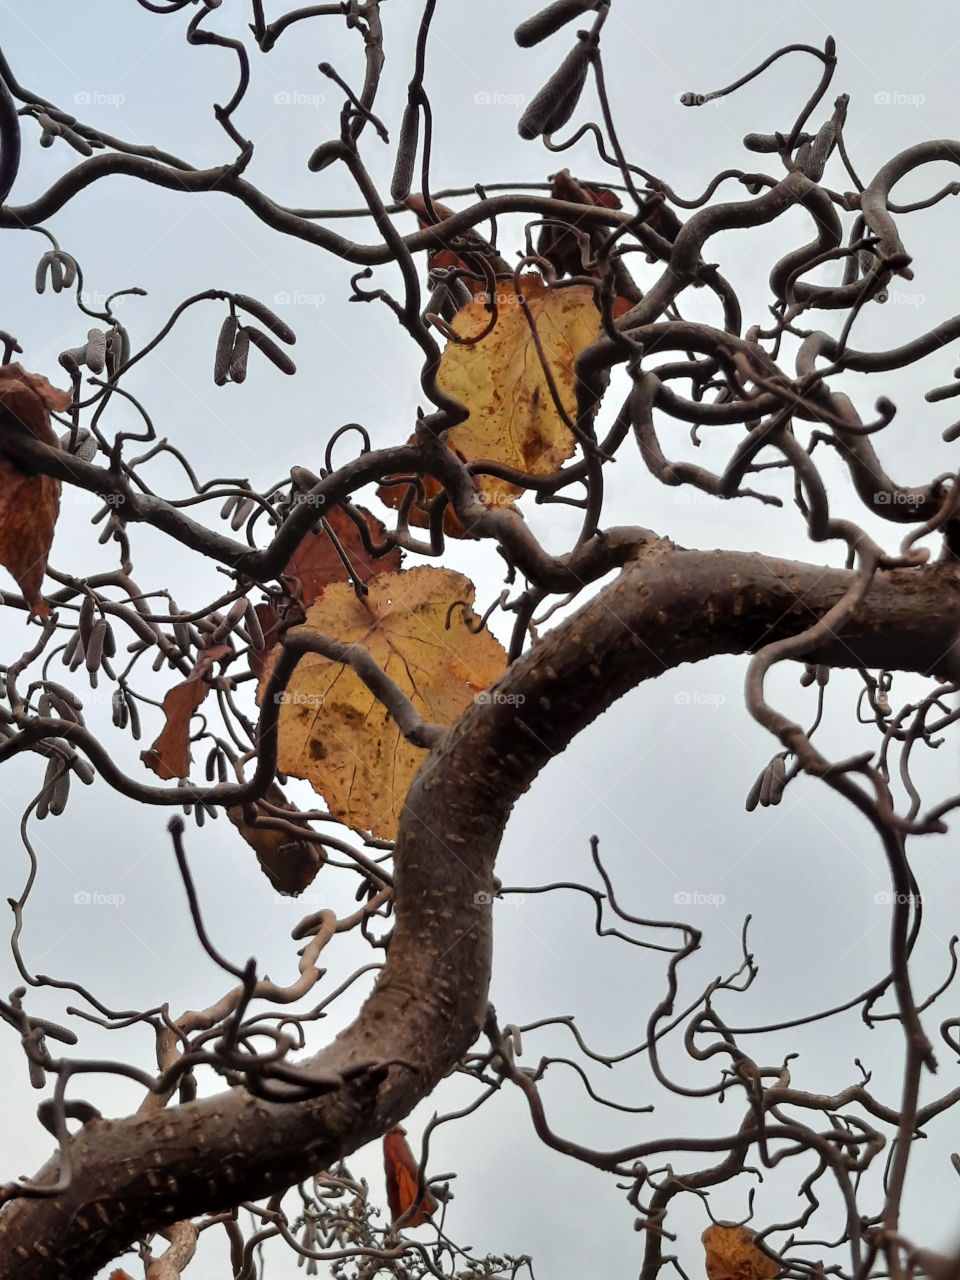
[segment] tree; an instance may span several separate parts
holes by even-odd
[[[556,35],[569,51],[519,116],[520,135],[561,152],[586,84],[597,92],[602,122],[581,127],[595,144],[597,172],[465,192],[431,188],[434,107],[425,88],[434,0],[422,10],[388,204],[363,155],[389,138],[377,101],[385,53],[378,0],[306,7],[268,21],[258,0],[240,36],[208,0],[191,15],[186,38],[236,57],[236,90],[214,110],[232,156],[208,169],[97,129],[22,83],[0,57],[0,225],[45,236],[36,289],[71,293],[94,327],[60,356],[61,373],[38,369],[6,332],[0,382],[0,559],[21,588],[3,598],[22,652],[6,664],[0,760],[38,753],[46,770],[23,824],[66,812],[75,780],[204,820],[225,812],[279,893],[299,895],[318,877],[352,877],[356,910],[311,912],[298,927],[300,980],[285,987],[227,956],[205,927],[182,816],[168,824],[194,931],[229,986],[209,1008],[172,1018],[166,1007],[116,1011],[83,986],[34,973],[19,949],[30,884],[14,906],[13,956],[24,982],[0,1006],[20,1042],[56,1152],[43,1170],[0,1187],[0,1273],[25,1279],[91,1276],[136,1244],[151,1278],[186,1270],[201,1230],[224,1228],[234,1277],[254,1276],[256,1245],[278,1235],[300,1259],[334,1261],[339,1275],[517,1275],[527,1258],[467,1255],[444,1235],[430,1250],[403,1230],[441,1212],[445,1178],[427,1175],[430,1123],[418,1154],[399,1142],[398,1123],[452,1071],[476,1084],[475,1107],[506,1087],[520,1090],[542,1143],[620,1180],[643,1233],[643,1278],[690,1257],[688,1240],[668,1251],[676,1202],[795,1159],[802,1209],[744,1230],[723,1223],[706,1237],[708,1274],[949,1274],[953,1263],[901,1233],[901,1204],[915,1140],[960,1098],[955,1088],[920,1099],[937,1065],[928,1008],[947,987],[918,996],[910,964],[921,933],[921,894],[906,842],[944,834],[956,799],[922,802],[915,760],[954,724],[960,615],[955,474],[908,487],[888,475],[873,440],[898,428],[889,378],[960,337],[956,315],[888,350],[853,346],[857,318],[913,273],[899,225],[960,189],[958,182],[908,204],[894,201],[895,184],[923,166],[960,159],[960,142],[939,139],[902,150],[862,183],[844,139],[847,97],[825,106],[837,64],[835,44],[785,46],[729,87],[684,99],[699,108],[800,56],[820,78],[789,129],[746,137],[763,170],[727,169],[693,199],[636,163],[609,103],[601,53],[608,4],[559,0],[516,29],[525,49]],[[752,1030],[782,1032],[849,1009],[902,1028],[902,1096],[876,1097],[867,1074],[828,1095],[794,1082],[783,1043],[769,1066],[723,1004],[758,972],[746,939],[736,971],[681,999],[680,980],[702,937],[694,926],[622,906],[595,838],[596,886],[564,886],[593,900],[597,931],[664,954],[665,990],[652,1000],[641,1057],[665,1093],[732,1100],[737,1118],[719,1134],[630,1136],[614,1149],[575,1142],[552,1123],[539,1086],[551,1065],[571,1066],[595,1101],[588,1064],[613,1060],[591,1050],[569,1019],[581,1056],[528,1058],[538,1027],[503,1025],[488,1000],[496,857],[513,806],[545,766],[619,697],[670,669],[719,654],[747,655],[746,709],[775,741],[746,806],[773,806],[802,774],[860,814],[889,867],[889,967],[853,1000]],[[292,375],[292,327],[261,299],[213,288],[184,299],[153,338],[136,345],[112,298],[89,303],[79,263],[47,225],[92,185],[117,174],[176,192],[231,198],[267,227],[353,266],[352,299],[384,307],[420,352],[423,405],[407,439],[379,448],[356,422],[327,431],[324,458],[261,490],[232,476],[205,478],[159,433],[130,383],[195,306],[216,308],[215,383],[242,383],[258,361]],[[312,151],[310,170],[344,169],[374,230],[356,242],[335,229],[340,210],[299,210],[276,203],[248,177],[258,152],[241,125],[253,60],[296,31],[344,24],[364,53],[363,81],[326,61],[319,69],[343,102],[339,134]],[[632,447],[660,483],[730,501],[793,502],[810,542],[841,550],[844,568],[741,551],[683,549],[663,531],[609,523],[603,497],[612,465]],[[771,266],[772,313],[743,325],[737,292],[710,254],[723,231],[767,227],[801,207],[815,235]],[[344,987],[304,1010],[333,934],[358,934],[386,959],[358,1016],[323,1049],[303,1057],[308,1031]],[[69,1055],[77,1033],[37,1012],[38,996],[66,988],[84,1003],[71,1022],[152,1030],[157,1066]],[[112,566],[76,576],[47,564],[62,491],[96,495]],[[220,590],[181,610],[166,583],[144,585],[133,574],[143,530],[221,569]],[[837,759],[820,730],[831,671],[852,671],[870,747]],[[435,560],[469,541],[506,561],[505,588],[490,609],[475,613],[473,583]],[[366,1185],[343,1162],[385,1134],[393,1223],[378,1225]],[[39,144],[83,157],[34,200],[15,202],[25,157],[39,130]],[[83,1098],[84,1079],[110,1073],[147,1091],[136,1114],[109,1120]],[[675,423],[734,442],[716,469],[671,458]],[[534,530],[535,505],[573,509],[580,527],[563,551],[550,551]],[[817,702],[812,728],[770,693],[772,672],[791,668]],[[111,727],[88,725],[82,677],[110,694]],[[866,422],[846,388],[848,374],[874,374],[876,405]],[[123,754],[144,713],[160,730],[131,768]],[[325,807],[302,811],[284,789],[289,778],[311,781]],[[826,1244],[804,1234],[824,1199],[834,1203]],[[182,468],[160,493],[145,476],[156,458]],[[921,692],[894,703],[893,673],[922,676]],[[677,1042],[697,1082],[681,1082],[663,1054]],[[904,532],[897,551],[869,531],[878,517]],[[139,3],[172,23],[191,0]],[[527,228],[519,254],[500,224],[515,214]],[[955,1018],[938,1030],[948,1054],[959,1051]],[[683,316],[689,298],[713,309],[712,322]],[[954,381],[927,394],[936,403],[960,391]],[[245,1240],[239,1208],[260,1220]],[[505,649],[489,632],[508,617]]]

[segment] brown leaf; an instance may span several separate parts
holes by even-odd
[[[455,238],[456,250],[452,247],[428,251],[428,270],[445,269],[458,269],[466,273],[461,279],[471,294],[484,293],[489,287],[490,271],[496,279],[511,279],[513,274],[512,267],[472,228]],[[407,207],[416,214],[421,229],[426,229],[435,224],[427,218],[426,205],[421,195],[411,195],[406,202]],[[432,207],[438,218],[445,219],[453,215],[453,210],[437,201],[432,201]]]
[[[164,780],[174,780],[189,776],[191,760],[189,744],[190,723],[192,716],[210,691],[210,686],[205,677],[215,663],[233,653],[228,645],[216,645],[201,653],[188,679],[170,689],[163,699],[164,728],[151,747],[141,753],[141,762]]]
[[[419,1168],[405,1135],[407,1130],[397,1124],[384,1135],[383,1143],[387,1198],[393,1222],[399,1219],[415,1202],[419,1179]],[[416,1227],[425,1223],[438,1207],[438,1201],[426,1188],[424,1194],[405,1223],[407,1227]]]
[[[348,573],[331,537],[322,528],[306,535],[291,557],[283,573],[292,580],[291,592],[305,608],[314,602],[330,583],[348,581]],[[379,573],[400,570],[402,552],[396,546],[381,558],[373,558],[365,547],[358,527],[341,507],[332,507],[323,519],[346,554],[357,577],[364,583]],[[271,604],[259,604],[255,608],[264,634],[264,647],[250,650],[250,667],[256,674],[261,675],[267,654],[283,633],[277,613]],[[372,543],[382,545],[386,532],[384,524],[363,507],[356,507],[367,525]]]
[[[430,524],[429,504],[442,492],[442,486],[432,475],[419,476],[419,490],[417,484],[404,480],[393,482],[385,482],[378,487],[377,495],[384,504],[394,509],[400,509],[409,490],[414,490],[407,513],[407,519],[410,525],[416,528],[428,528]],[[471,534],[460,521],[453,507],[448,503],[444,510],[443,528],[446,536],[456,538],[469,538]],[[416,436],[411,436],[406,443],[411,444],[416,443]],[[457,449],[452,449],[454,453],[463,460]],[[475,482],[474,487],[479,491],[479,487]]]
[[[706,1270],[709,1280],[772,1280],[779,1275],[780,1267],[754,1244],[755,1233],[746,1227],[727,1224],[713,1224],[703,1232],[701,1239],[706,1253]]]
[[[576,218],[571,218],[561,226],[557,217],[551,217],[541,229],[537,245],[537,253],[548,260],[559,275],[580,275],[584,273],[582,240],[574,233],[573,228],[577,228],[581,235],[587,235],[586,252],[608,234],[608,229],[594,230],[580,224]],[[622,203],[613,191],[580,183],[570,175],[569,170],[563,170],[552,176],[551,196],[564,202],[619,209]]]
[[[50,476],[32,473],[19,463],[0,453],[0,563],[8,569],[20,587],[33,613],[48,614],[49,610],[40,593],[59,509],[60,481]],[[71,393],[57,390],[42,376],[26,372],[18,363],[0,366],[0,403],[35,437],[52,448],[59,448],[59,441],[50,424],[50,410],[64,411],[71,402]]]
[[[291,557],[284,573],[295,580],[304,608],[312,604],[330,583],[348,581],[348,574],[332,540],[324,530],[306,535]],[[342,508],[333,506],[323,519],[343,548],[357,577],[364,582],[380,573],[398,571],[401,566],[401,550],[396,546],[381,558],[373,558],[365,548],[358,528]],[[382,543],[386,532],[383,523],[365,508],[357,508],[366,522],[372,541]]]
[[[322,846],[298,839],[288,832],[261,825],[249,820],[244,805],[227,809],[227,816],[254,851],[265,874],[278,892],[291,896],[297,896],[311,884],[325,858]],[[287,813],[289,821],[302,825],[309,830],[309,824],[300,819],[300,811],[288,801],[278,785],[273,782],[265,794],[264,800]],[[254,816],[269,821],[277,816],[267,813],[258,802],[253,808]]]

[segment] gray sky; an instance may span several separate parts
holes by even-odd
[[[678,893],[698,897],[682,914],[704,931],[703,951],[684,968],[681,998],[738,964],[740,924],[747,913],[760,975],[750,992],[719,1006],[737,1026],[815,1010],[859,992],[885,970],[888,881],[881,850],[863,822],[812,781],[790,785],[781,808],[744,814],[743,796],[776,746],[742,709],[743,660],[723,659],[676,671],[618,703],[549,768],[515,811],[497,868],[506,885],[592,879],[587,838],[594,832],[628,911],[672,919]],[[213,388],[211,370],[221,305],[199,305],[130,380],[165,437],[186,450],[201,475],[239,474],[262,486],[299,465],[317,468],[328,434],[344,421],[362,421],[378,446],[406,439],[420,401],[417,352],[385,307],[346,303],[352,268],[310,247],[275,236],[225,196],[187,196],[114,178],[86,189],[48,227],[80,262],[94,296],[138,284],[149,296],[122,304],[136,346],[149,339],[185,295],[211,286],[252,294],[275,306],[298,332],[298,376],[290,380],[256,360],[244,385]],[[905,145],[957,133],[956,72],[960,46],[953,9],[942,3],[788,3],[771,9],[719,0],[656,7],[616,0],[602,43],[612,105],[627,155],[691,197],[722,167],[762,167],[741,148],[744,133],[787,128],[815,83],[811,60],[797,55],[720,105],[686,111],[676,96],[726,85],[781,44],[837,37],[839,66],[832,93],[851,93],[846,144],[864,180]],[[113,1007],[169,1001],[173,1013],[216,999],[223,983],[193,937],[160,809],[140,811],[98,783],[73,795],[66,818],[29,827],[41,866],[22,944],[34,971],[81,980]],[[209,105],[231,94],[236,62],[225,50],[184,46],[187,15],[159,17],[115,0],[67,6],[52,0],[0,0],[4,49],[20,81],[111,133],[169,148],[200,166],[233,158]],[[518,1094],[508,1089],[474,1118],[436,1134],[432,1169],[459,1171],[447,1230],[479,1251],[532,1252],[541,1280],[636,1273],[643,1241],[615,1181],[540,1147]],[[535,6],[491,0],[479,7],[439,0],[425,85],[435,113],[434,188],[544,177],[563,165],[582,178],[615,180],[583,141],[558,158],[516,136],[518,115],[569,47],[563,34],[530,51],[515,48],[512,27]],[[588,1042],[611,1054],[643,1040],[646,1018],[663,991],[663,957],[596,939],[585,898],[558,894],[497,906],[493,998],[503,1023],[574,1012]],[[253,64],[253,86],[237,118],[259,148],[248,175],[279,203],[354,208],[361,202],[341,171],[307,172],[309,152],[336,129],[341,94],[315,68],[325,58],[356,85],[360,48],[336,19],[299,24]],[[720,502],[658,486],[629,455],[612,470],[604,523],[648,525],[688,546],[746,548],[840,564],[837,547],[809,548],[796,510]],[[210,934],[234,959],[253,954],[278,982],[296,973],[290,931],[304,906],[278,902],[235,832],[222,819],[188,836]],[[588,1103],[571,1073],[555,1067],[542,1090],[554,1129],[594,1145],[618,1145],[658,1133],[729,1132],[740,1121],[737,1099],[722,1107],[665,1096],[641,1066],[593,1075],[601,1094],[658,1110],[630,1119]],[[956,311],[956,205],[948,201],[901,224],[917,275],[856,321],[854,346],[883,348],[902,342]],[[865,418],[882,392],[901,410],[878,446],[889,471],[905,485],[956,467],[956,448],[939,440],[951,406],[924,404],[923,391],[949,380],[958,353],[945,349],[903,375],[845,383]],[[855,1017],[749,1041],[767,1064],[796,1049],[795,1085],[830,1092],[854,1081],[859,1055],[884,1099],[896,1100],[900,1038],[889,1024],[869,1033]],[[35,233],[5,234],[1,325],[21,339],[24,365],[58,380],[57,353],[83,339],[87,325],[66,295],[34,294],[33,267],[46,246]],[[960,886],[953,835],[917,842],[912,855],[925,897],[928,928],[914,967],[918,991],[932,989],[944,976]],[[746,325],[767,320],[769,269],[783,252],[811,238],[808,215],[799,210],[758,233],[727,234],[710,249],[740,291]],[[957,1214],[948,1122],[917,1147],[904,1231],[931,1246],[952,1241]],[[9,1110],[0,1141],[4,1177],[31,1173],[50,1151],[13,1035],[0,1039]],[[181,606],[208,600],[223,580],[149,530],[135,530],[140,585],[173,584]],[[387,63],[378,110],[395,135],[409,77],[420,5],[393,0],[383,6]],[[19,894],[28,866],[16,836],[19,816],[42,776],[42,763],[20,756],[0,774],[0,811],[5,823],[3,896]],[[57,569],[81,573],[106,564],[90,523],[94,502],[68,491],[52,558]],[[31,200],[76,158],[62,146],[39,150],[29,130],[15,202]],[[500,592],[500,559],[485,545],[453,545],[447,562],[473,576],[483,605]],[[854,682],[836,679],[828,707],[832,754],[875,744],[851,731]],[[704,1209],[690,1197],[673,1213],[680,1260],[701,1275]],[[757,1222],[794,1213],[797,1169],[788,1162],[758,1189]],[[152,1061],[148,1037],[111,1035],[85,1030],[83,1053]],[[530,523],[553,549],[564,550],[577,526],[565,513],[528,504]],[[956,791],[956,748],[949,743],[920,768],[930,796]],[[138,1091],[109,1079],[85,1084],[83,1094],[114,1115],[138,1105]],[[719,465],[732,437],[694,451],[683,428],[671,427],[664,442],[673,456]],[[448,1080],[408,1124],[414,1141],[431,1112],[463,1105],[470,1091]],[[321,875],[306,905],[349,909],[353,884]],[[776,673],[770,687],[782,706],[810,719],[811,694],[798,694],[795,673]],[[750,1179],[722,1186],[710,1200],[716,1217],[742,1218]],[[363,158],[385,193],[394,153],[366,132]],[[710,1083],[715,1069],[669,1050],[665,1059],[684,1083]],[[524,1063],[573,1048],[560,1030],[529,1037]],[[329,990],[367,955],[352,939],[330,957]],[[898,200],[929,193],[954,176],[940,165],[901,185]],[[231,0],[217,14],[213,29],[243,35],[250,6]],[[839,513],[865,520],[842,475],[825,463]],[[350,1160],[382,1198],[379,1146]],[[21,651],[26,633],[19,616],[3,620],[4,661]],[[200,1280],[223,1274],[219,1240],[188,1272]],[[31,1008],[61,1021],[71,998],[40,991]],[[174,492],[182,478],[166,463],[148,473],[158,492]],[[927,1098],[956,1083],[956,1066],[947,1052]],[[684,297],[686,315],[716,321],[711,297]],[[123,896],[120,907],[77,906],[77,891]],[[517,222],[499,228],[507,257],[523,244]],[[314,1035],[315,1048],[352,1012],[350,1002]],[[18,983],[11,960],[0,951],[0,991]],[[358,219],[336,225],[365,243],[373,230]],[[892,551],[898,529],[867,523]],[[299,1274],[280,1251],[269,1275]],[[950,997],[932,1011],[931,1025],[957,1011]],[[844,190],[848,183],[835,159],[826,180]],[[598,115],[588,91],[574,122]],[[396,272],[380,269],[372,284],[395,286]],[[648,286],[656,269],[639,264],[638,280]],[[116,408],[113,427],[136,422]]]

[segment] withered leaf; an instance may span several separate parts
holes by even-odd
[[[470,342],[449,341],[444,350],[438,373],[438,386],[468,407],[469,417],[445,435],[448,446],[469,462],[487,460],[503,463],[531,475],[551,474],[575,451],[574,437],[555,403],[531,327],[532,322],[564,413],[571,419],[576,416],[575,359],[598,335],[600,320],[592,286],[580,285],[549,289],[538,273],[521,276],[519,294],[512,281],[498,282],[496,323],[490,328],[492,313],[480,293],[457,313],[450,326],[454,333]],[[522,490],[504,479],[480,475],[475,480],[482,500],[488,505],[509,505]],[[379,489],[381,500],[396,508],[408,486],[396,485]],[[431,487],[423,482],[429,498]]]
[[[415,1204],[419,1180],[419,1167],[406,1138],[406,1130],[398,1124],[386,1133],[383,1140],[384,1162],[388,1205],[394,1222]],[[438,1201],[426,1188],[424,1194],[405,1223],[407,1227],[416,1227],[425,1223],[438,1207]]]
[[[44,615],[50,611],[40,594],[59,509],[61,481],[53,477],[31,472],[20,463],[0,453],[0,564],[7,568],[19,585],[33,613]],[[64,411],[71,403],[71,393],[57,390],[41,375],[28,373],[17,362],[0,366],[0,404],[26,429],[51,448],[59,448],[59,440],[50,423],[50,410]]]
[[[755,1245],[754,1240],[755,1233],[746,1227],[727,1224],[713,1224],[703,1232],[701,1239],[706,1253],[706,1269],[708,1280],[774,1280],[781,1269]]]
[[[164,727],[152,746],[141,753],[141,762],[165,781],[188,777],[190,771],[191,759],[189,740],[191,718],[211,689],[206,677],[214,664],[233,653],[229,645],[215,645],[201,653],[187,680],[176,685],[167,692],[162,703],[165,720]]]
[[[260,824],[273,818],[259,803],[251,807],[255,821],[251,821],[244,806],[231,807],[226,811],[230,820],[254,851],[261,867],[275,889],[285,895],[298,896],[311,884],[324,860],[323,847],[306,840],[299,839],[289,832]],[[263,799],[273,806],[284,810],[288,820],[309,829],[309,825],[300,818],[300,811],[289,801],[276,783],[272,783]]]
[[[296,549],[283,572],[285,577],[291,579],[291,592],[305,608],[314,602],[330,583],[348,581],[348,573],[332,539],[324,529],[320,528],[307,534]],[[368,553],[356,523],[339,507],[332,507],[324,516],[324,521],[344,551],[357,578],[364,583],[379,573],[400,570],[402,552],[396,546],[379,559]],[[277,641],[279,620],[275,609],[269,604],[255,606],[264,637],[264,647],[250,649],[250,665],[254,673],[261,674],[268,653]],[[381,521],[363,507],[356,507],[357,511],[366,522],[371,541],[375,545],[383,543],[386,531]]]
[[[429,722],[451,726],[477,696],[503,672],[506,660],[502,645],[484,629],[475,635],[467,625],[464,612],[475,625],[478,620],[470,610],[476,589],[466,577],[447,569],[424,567],[405,572],[382,574],[370,580],[368,596],[360,599],[349,584],[331,584],[307,612],[306,626],[338,641],[362,644]],[[409,787],[427,752],[407,742],[386,710],[349,666],[309,653],[298,661],[280,705],[278,766],[282,772],[308,780],[337,817],[348,825],[387,838],[394,837]],[[459,600],[465,607],[451,608]]]

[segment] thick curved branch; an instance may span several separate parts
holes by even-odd
[[[344,1083],[307,1102],[267,1103],[238,1088],[154,1115],[88,1122],[71,1143],[72,1179],[62,1195],[18,1199],[0,1211],[0,1271],[27,1280],[88,1277],[143,1232],[270,1194],[321,1169],[380,1135],[409,1112],[469,1049],[484,1021],[489,977],[494,862],[511,809],[546,763],[615,700],[639,683],[682,663],[748,650],[803,630],[837,603],[853,581],[849,572],[741,553],[681,551],[659,542],[626,566],[613,583],[510,667],[498,687],[502,696],[474,706],[425,762],[408,796],[396,852],[396,925],[385,969],[355,1022],[301,1070]],[[955,662],[953,650],[960,623],[960,578],[949,564],[879,573],[844,631],[811,660],[924,672],[945,672]],[[56,1183],[56,1160],[39,1172],[38,1183]]]

